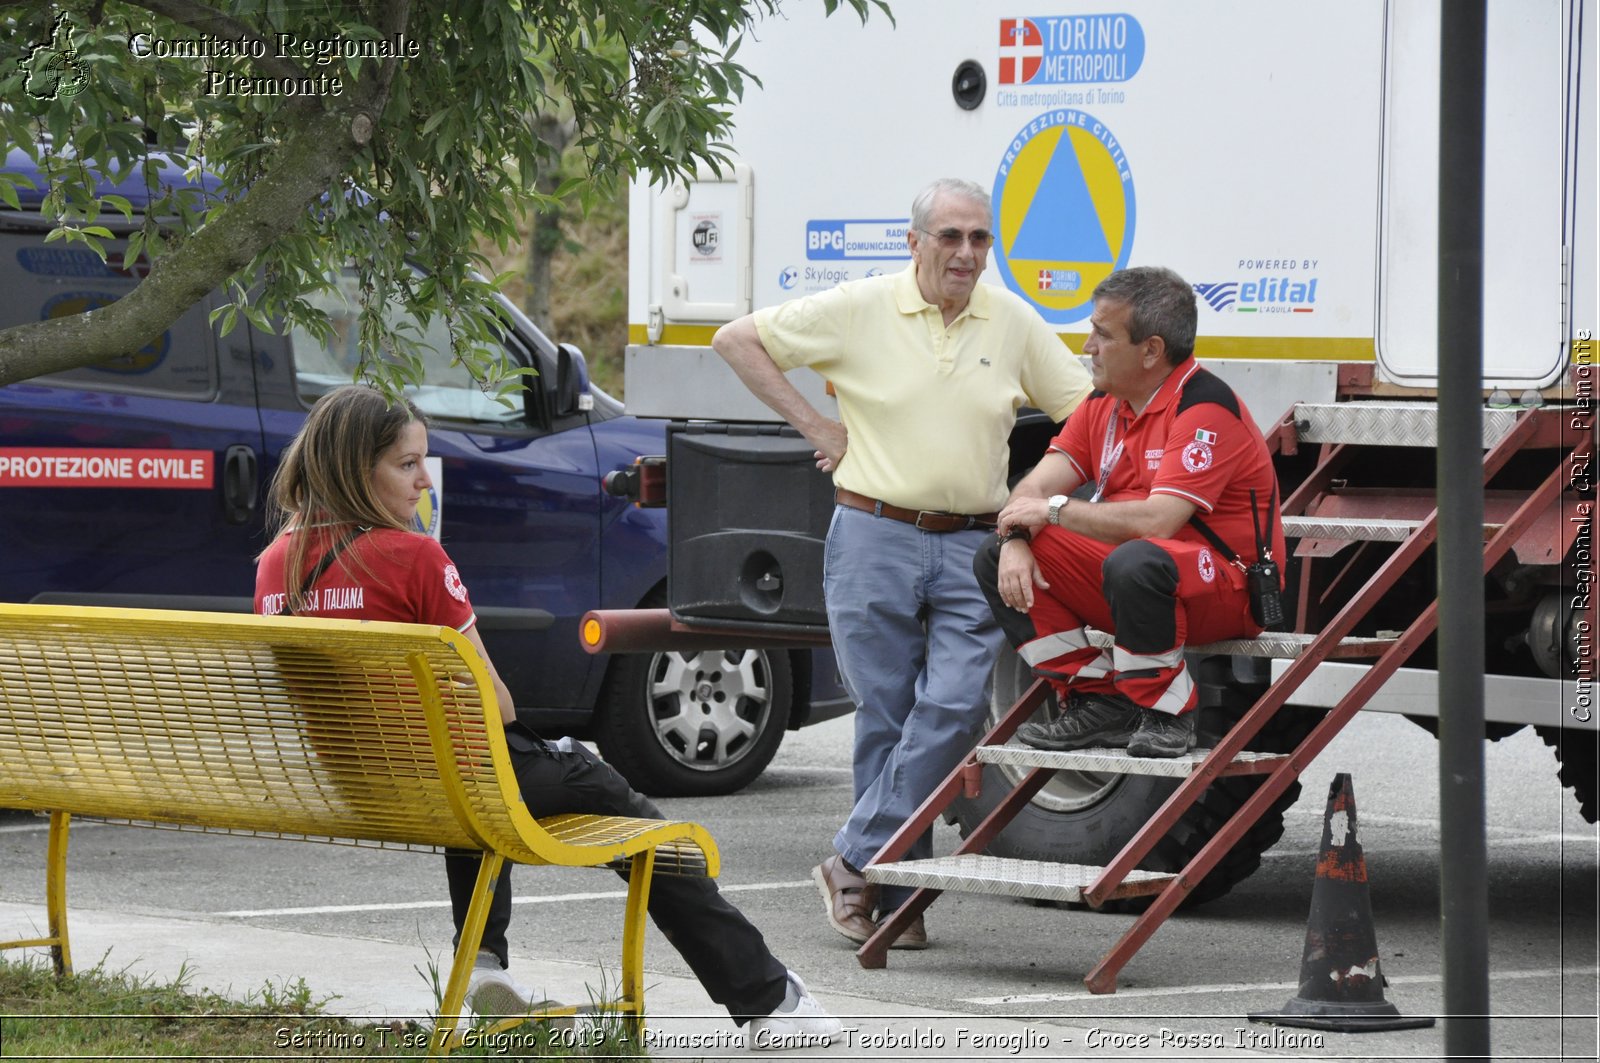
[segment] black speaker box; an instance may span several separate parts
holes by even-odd
[[[815,467],[814,448],[791,427],[782,425],[677,422],[669,426],[667,473],[669,543],[669,604],[674,617],[704,626],[757,626],[774,630],[818,630],[826,627],[822,577],[825,537],[833,509],[832,478]]]

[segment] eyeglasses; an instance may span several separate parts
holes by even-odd
[[[994,234],[987,230],[979,229],[966,233],[954,228],[948,228],[937,231],[922,229],[917,230],[938,241],[941,246],[947,249],[958,249],[964,241],[970,244],[975,250],[985,251],[993,244]]]

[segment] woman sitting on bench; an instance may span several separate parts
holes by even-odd
[[[454,564],[435,540],[412,529],[419,500],[431,485],[424,461],[429,446],[425,419],[404,399],[393,403],[369,386],[349,385],[330,392],[317,403],[280,463],[270,491],[280,531],[258,560],[255,611],[449,626],[462,632],[483,658],[502,712],[510,758],[527,809],[535,817],[579,813],[663,819],[659,810],[580,744],[548,743],[517,723],[511,695],[485,652],[468,592]],[[810,996],[800,978],[772,955],[759,931],[704,877],[664,875],[654,881],[648,913],[715,1000],[741,1025],[750,1024],[746,1042],[756,1049],[828,1045],[843,1027]],[[536,1007],[534,996],[507,972],[511,893],[508,863],[498,881],[467,999],[478,1014],[518,1014]],[[480,854],[454,851],[445,857],[457,939],[474,889]]]

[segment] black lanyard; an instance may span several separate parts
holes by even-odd
[[[315,584],[337,558],[356,538],[369,529],[364,526],[359,526],[347,533],[326,552],[305,578],[300,587],[299,597],[303,600]],[[284,611],[294,616],[291,596],[286,595]]]

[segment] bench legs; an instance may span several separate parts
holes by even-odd
[[[486,924],[493,892],[506,858],[500,853],[484,852],[476,884],[445,986],[438,1019],[430,1041],[429,1056],[445,1055],[459,1039],[455,1025],[460,1022],[468,983],[477,955]]]
[[[628,895],[623,932],[621,1004],[626,1009],[624,1017],[632,1044],[643,1044],[644,1020],[645,1013],[643,960],[649,895],[655,867],[656,851],[653,847],[631,857]]]
[[[52,941],[52,957],[58,977],[73,973],[67,924],[66,876],[70,818],[67,812],[52,813],[48,846],[47,903],[49,930]]]
[[[476,884],[444,990],[437,1022],[430,1040],[429,1056],[444,1056],[461,1045],[463,1038],[457,1031],[465,1001],[466,990],[486,925],[490,904],[505,858],[498,853],[486,852],[482,858]],[[629,882],[622,939],[622,984],[619,998],[605,1005],[619,1010],[633,1044],[642,1044],[644,1029],[644,955],[649,896],[655,868],[656,850],[652,847],[630,858]],[[489,1028],[495,1031],[514,1026],[525,1020],[512,1019]],[[588,1009],[568,1007],[551,1013],[557,1015]]]
[[[59,978],[73,973],[67,924],[66,881],[66,863],[69,837],[70,815],[62,812],[51,813],[49,838],[47,848],[47,915],[49,937],[0,942],[0,950],[15,948],[49,947],[54,968]]]

